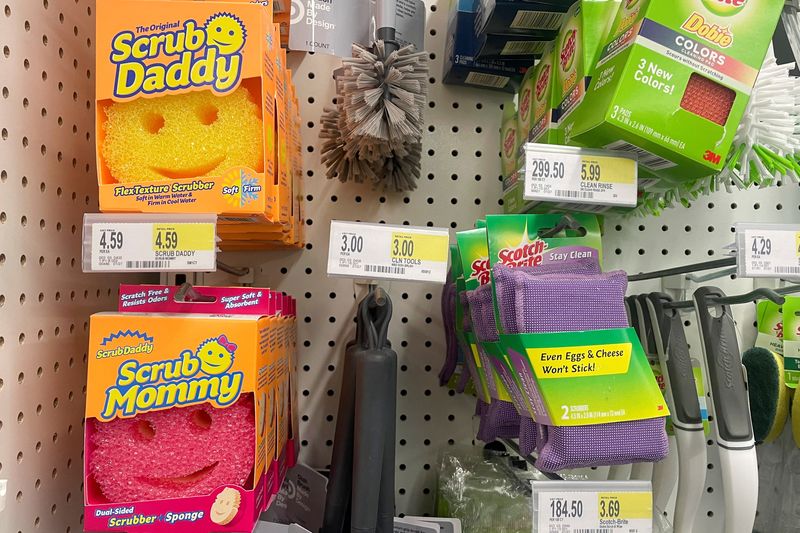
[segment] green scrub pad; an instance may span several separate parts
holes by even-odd
[[[784,381],[784,366],[782,357],[764,348],[755,347],[746,351],[743,356],[743,363],[747,371],[749,400],[755,441],[759,443],[770,443],[779,437],[783,430],[787,419],[789,408],[789,393]]]

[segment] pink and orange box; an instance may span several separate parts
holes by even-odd
[[[91,317],[85,435],[85,531],[221,533],[252,531],[261,512],[266,509],[277,492],[287,469],[297,461],[296,302],[290,296],[267,289],[200,287],[194,289],[210,301],[175,301],[176,287],[124,285],[120,289],[119,312],[95,314]]]
[[[292,83],[286,76],[286,52],[280,46],[279,28],[273,19],[272,4],[235,0],[226,2],[175,0],[98,0],[96,40],[97,51],[96,104],[97,153],[101,211],[110,212],[175,213],[214,213],[231,220],[271,224],[291,234],[293,205],[293,185],[288,154],[295,122],[287,119],[286,86]],[[238,128],[215,128],[214,122],[223,119],[224,110],[184,113],[182,121],[164,121],[174,103],[161,98],[210,91],[217,99],[229,96],[244,87],[263,128],[260,134],[258,160],[248,165],[233,162],[241,143],[237,142]],[[147,98],[151,104],[143,118],[145,128],[139,128],[114,153],[130,151],[129,157],[120,155],[111,166],[106,148],[108,109]],[[159,137],[162,129],[179,128],[180,137],[220,135],[219,139],[192,153],[187,164],[184,154],[173,154]]]

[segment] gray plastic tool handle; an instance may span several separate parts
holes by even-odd
[[[370,349],[357,361],[355,383],[356,389],[355,404],[355,439],[354,446],[351,533],[375,533],[378,521],[381,481],[384,464],[385,442],[388,423],[386,393],[391,385],[391,373],[390,362],[382,350]]]
[[[396,0],[376,0],[376,36],[378,40],[391,41],[395,40],[396,24]]]
[[[712,394],[712,402],[720,446],[737,448],[744,447],[752,447],[753,435],[748,396],[734,322],[729,305],[713,305],[708,302],[709,298],[726,296],[720,289],[711,287],[701,287],[695,291],[694,298],[703,340]],[[716,317],[711,314],[710,307],[716,307],[721,316]]]
[[[673,400],[672,411],[673,423],[684,426],[683,429],[694,430],[698,427],[702,432],[702,420],[695,380],[688,343],[686,339],[682,319],[678,310],[670,309],[665,309],[663,304],[673,300],[668,296],[658,293],[650,293],[649,298],[654,314],[654,319],[658,321],[661,344],[666,354],[666,369]]]

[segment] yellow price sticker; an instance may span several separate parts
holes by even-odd
[[[199,223],[176,223],[172,224],[161,223],[153,225],[152,246],[154,251],[213,251],[215,247],[215,229],[213,224]]]
[[[390,243],[390,254],[392,259],[414,259],[423,261],[446,262],[448,258],[449,250],[449,241],[447,236],[441,235],[435,235],[419,234],[407,232],[393,232]]]
[[[796,232],[795,237],[795,248],[797,256],[800,257],[800,232]]]
[[[617,492],[613,493],[598,493],[598,512],[600,520],[619,519],[623,520],[646,519],[651,519],[653,511],[652,498],[652,492]]]
[[[632,185],[636,184],[637,170],[636,162],[633,159],[621,157],[583,155],[581,158],[581,181],[588,181]]]

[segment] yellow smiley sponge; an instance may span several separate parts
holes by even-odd
[[[217,175],[232,167],[245,166],[262,173],[264,152],[263,129],[258,107],[245,87],[241,87],[227,96],[218,96],[208,90],[153,98],[140,98],[130,102],[112,104],[105,109],[106,119],[104,126],[105,138],[101,148],[103,158],[114,178],[121,183],[132,183]]]

